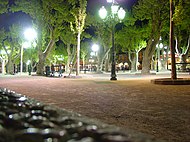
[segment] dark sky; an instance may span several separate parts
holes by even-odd
[[[2,14],[0,17],[0,28],[4,27],[6,28],[13,24],[14,23],[19,23],[24,27],[28,27],[32,26],[31,19],[27,14],[19,12],[15,12],[17,13],[12,14],[14,13],[10,13]]]
[[[26,26],[31,26],[31,21],[29,16],[20,12],[16,12],[18,13],[11,14],[11,13],[0,15],[0,28],[4,27],[8,27],[9,26],[13,23],[18,22],[22,24],[22,25],[28,27]],[[107,0],[88,0],[88,2],[87,11],[94,14],[98,12],[99,8],[104,5],[104,6],[108,5]],[[130,9],[132,6],[137,0],[116,0],[120,6],[121,5],[124,8]]]
[[[101,6],[105,6],[108,5],[107,0],[88,0],[88,4],[87,9],[88,11],[92,11],[93,13],[97,11],[98,11],[98,10]],[[139,0],[115,0],[118,4],[124,8],[127,8],[128,10]]]

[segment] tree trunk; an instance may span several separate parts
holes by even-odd
[[[48,55],[49,55],[53,48],[55,43],[55,40],[52,38],[47,46],[45,51],[43,53],[40,48],[38,53],[39,57],[39,61],[37,67],[37,74],[40,75],[44,75],[44,70],[45,72],[44,68],[46,59]]]
[[[136,54],[132,53],[131,52],[130,50],[128,53],[128,56],[130,64],[130,68],[131,72],[136,72]]]
[[[156,45],[155,47],[155,43],[158,43],[153,41],[152,40],[151,38],[148,42],[147,46],[143,54],[142,69],[141,73],[145,75],[146,74],[150,74],[151,61],[153,53],[154,53]]]
[[[136,72],[137,71],[136,66],[137,68],[136,61],[137,59],[136,54],[133,54],[133,56],[131,62],[131,72]]]
[[[80,33],[79,31],[77,38],[77,57],[76,70],[76,76],[78,76],[80,71]]]
[[[102,69],[101,71],[102,67],[101,69],[102,63],[102,61],[103,59],[101,55],[100,55],[96,58],[98,58],[97,71],[95,72],[100,73],[102,73]]]
[[[140,73],[145,74],[150,74],[150,66],[151,60],[149,56],[148,55],[147,51],[145,51],[143,55],[142,68],[142,72]]]
[[[139,51],[136,51],[136,64],[135,62],[136,66],[136,71],[138,71],[138,61]]]
[[[70,43],[67,43],[67,49],[68,57],[66,67],[66,73],[69,73],[70,71],[71,57],[71,50]]]
[[[188,58],[188,54],[190,50],[190,37],[189,35],[187,47],[185,53],[181,55],[181,59],[180,57],[181,60],[181,63],[187,63],[186,59]],[[182,64],[181,69],[182,71],[186,71],[186,68],[187,64]]]
[[[45,61],[46,59],[44,53],[41,51],[39,51],[38,55],[39,53],[39,61],[37,65],[37,74],[40,75],[44,75],[44,71]]]
[[[14,74],[14,68],[13,63],[10,56],[8,58],[8,62],[6,66],[7,66],[7,74]]]
[[[167,70],[166,67],[167,59],[163,59],[162,61],[161,59],[161,69],[159,70],[163,71],[166,71]]]
[[[106,70],[106,59],[108,58],[108,54],[110,50],[109,48],[107,51],[106,49],[106,51],[103,56],[103,57],[100,61],[100,72],[102,72],[103,70],[103,64],[104,66],[104,71],[109,71],[107,70],[109,69]]]
[[[108,72],[109,70],[109,61],[108,54],[105,60],[104,67],[105,65],[105,72]]]

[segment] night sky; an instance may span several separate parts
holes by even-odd
[[[31,20],[29,16],[20,12],[16,12],[18,13],[12,13],[4,14],[0,15],[0,28],[5,27],[5,28],[16,22],[18,23],[18,22],[24,26],[31,26]],[[104,6],[108,5],[107,1],[105,0],[88,0],[87,12],[90,12],[91,14],[95,14],[97,13],[99,8],[104,5]],[[137,0],[116,0],[119,4],[120,5],[125,8],[130,9],[132,6]]]

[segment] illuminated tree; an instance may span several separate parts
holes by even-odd
[[[8,9],[8,6],[9,0],[1,0],[0,3],[0,14],[4,13],[8,11],[7,7]]]
[[[187,0],[179,0],[175,2],[175,9],[174,18],[175,30],[174,35],[175,33],[176,52],[179,54],[181,61],[179,62],[184,63],[188,62],[186,60],[190,51],[190,17],[189,12],[190,14],[189,5],[190,7],[190,2]],[[186,64],[182,64],[181,69],[184,70],[186,69]]]
[[[48,0],[41,0],[43,1],[35,0],[15,0],[15,4],[11,9],[16,12],[17,11],[21,11],[25,13],[30,15],[37,30],[38,34],[37,43],[38,55],[39,59],[37,67],[37,74],[43,75],[44,73],[44,68],[46,59],[54,47],[55,42],[57,41],[60,34],[60,30],[62,29],[62,19],[64,14],[63,14],[58,11],[54,1]],[[57,8],[61,7],[64,12],[64,8],[67,9],[65,4],[61,1],[59,1],[59,7]],[[62,2],[62,4],[61,5],[60,2]]]
[[[102,72],[103,70],[103,66],[105,67],[104,71],[108,71],[110,62],[110,57],[109,55],[111,46],[112,28],[111,22],[109,21],[106,22],[102,21],[98,15],[93,16],[93,15],[88,14],[87,19],[87,24],[91,25],[94,29],[94,35],[92,39],[93,42],[99,44],[99,51],[97,56],[98,60],[97,72]]]
[[[13,25],[6,31],[2,29],[1,31],[3,34],[3,38],[1,35],[1,41],[3,49],[5,52],[8,59],[6,65],[7,69],[7,73],[9,74],[13,74],[14,73],[14,69],[13,65],[18,58],[20,54],[19,55],[21,44],[22,46],[22,40],[23,40],[20,35],[21,35],[20,30],[21,32],[21,26],[17,25]]]
[[[77,53],[76,60],[77,58],[76,67],[76,75],[79,75],[80,67],[80,47],[81,35],[84,30],[86,15],[87,15],[86,12],[87,1],[85,0],[79,0],[79,2],[73,1],[72,2],[74,8],[73,9],[71,12],[71,14],[72,14],[74,18],[74,22],[71,21],[70,23],[71,25],[71,30],[75,33],[77,33]]]
[[[152,0],[139,0],[137,5],[134,7],[133,11],[135,18],[148,26],[149,28],[147,29],[149,33],[146,40],[147,41],[147,45],[144,52],[143,53],[142,70],[142,74],[149,74],[150,72],[150,67],[152,56],[153,55],[156,48],[156,45],[159,41],[159,37],[160,39],[162,29],[165,22],[169,23],[169,1],[161,0],[162,1]]]
[[[122,51],[126,53],[128,53],[128,57],[130,62],[129,65],[131,64],[131,72],[136,72],[138,70],[138,66],[137,66],[139,62],[138,59],[139,56],[138,55],[141,50],[146,47],[146,43],[144,39],[145,32],[144,31],[145,27],[144,29],[135,27],[136,26],[129,26],[124,28],[116,34],[116,38],[117,44],[118,44],[122,47]]]
[[[75,48],[74,48],[76,44],[76,40],[75,36],[71,30],[70,31],[70,27],[68,28],[69,27],[64,27],[66,28],[62,31],[61,32],[60,38],[66,46],[67,56],[66,69],[66,73],[70,73],[70,65],[74,63],[73,62],[76,52]]]

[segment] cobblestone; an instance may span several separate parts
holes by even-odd
[[[144,137],[139,135],[138,138],[132,138],[131,133],[127,134],[123,132],[115,129],[117,127],[110,127],[103,124],[92,123],[93,121],[90,122],[86,117],[85,119],[76,114],[67,112],[51,106],[45,105],[41,103],[22,95],[6,89],[0,89],[0,142],[61,142],[144,142],[148,141],[149,142],[158,141],[154,139],[150,139],[148,136]]]
[[[109,81],[110,75],[102,76],[104,75],[89,75],[88,77],[75,79],[73,78],[52,78],[33,76],[29,77],[25,76],[0,77],[0,87],[8,88],[22,94],[40,101],[46,104],[64,109],[81,114],[81,115],[96,119],[105,123],[115,125],[121,127],[126,131],[126,129],[133,130],[151,135],[158,139],[163,139],[169,142],[186,142],[190,141],[190,137],[189,133],[190,129],[190,90],[189,85],[157,85],[150,83],[150,79],[168,77],[169,75],[148,76],[134,75],[118,75],[118,81]],[[189,75],[184,76],[180,75],[178,77],[190,77]]]

